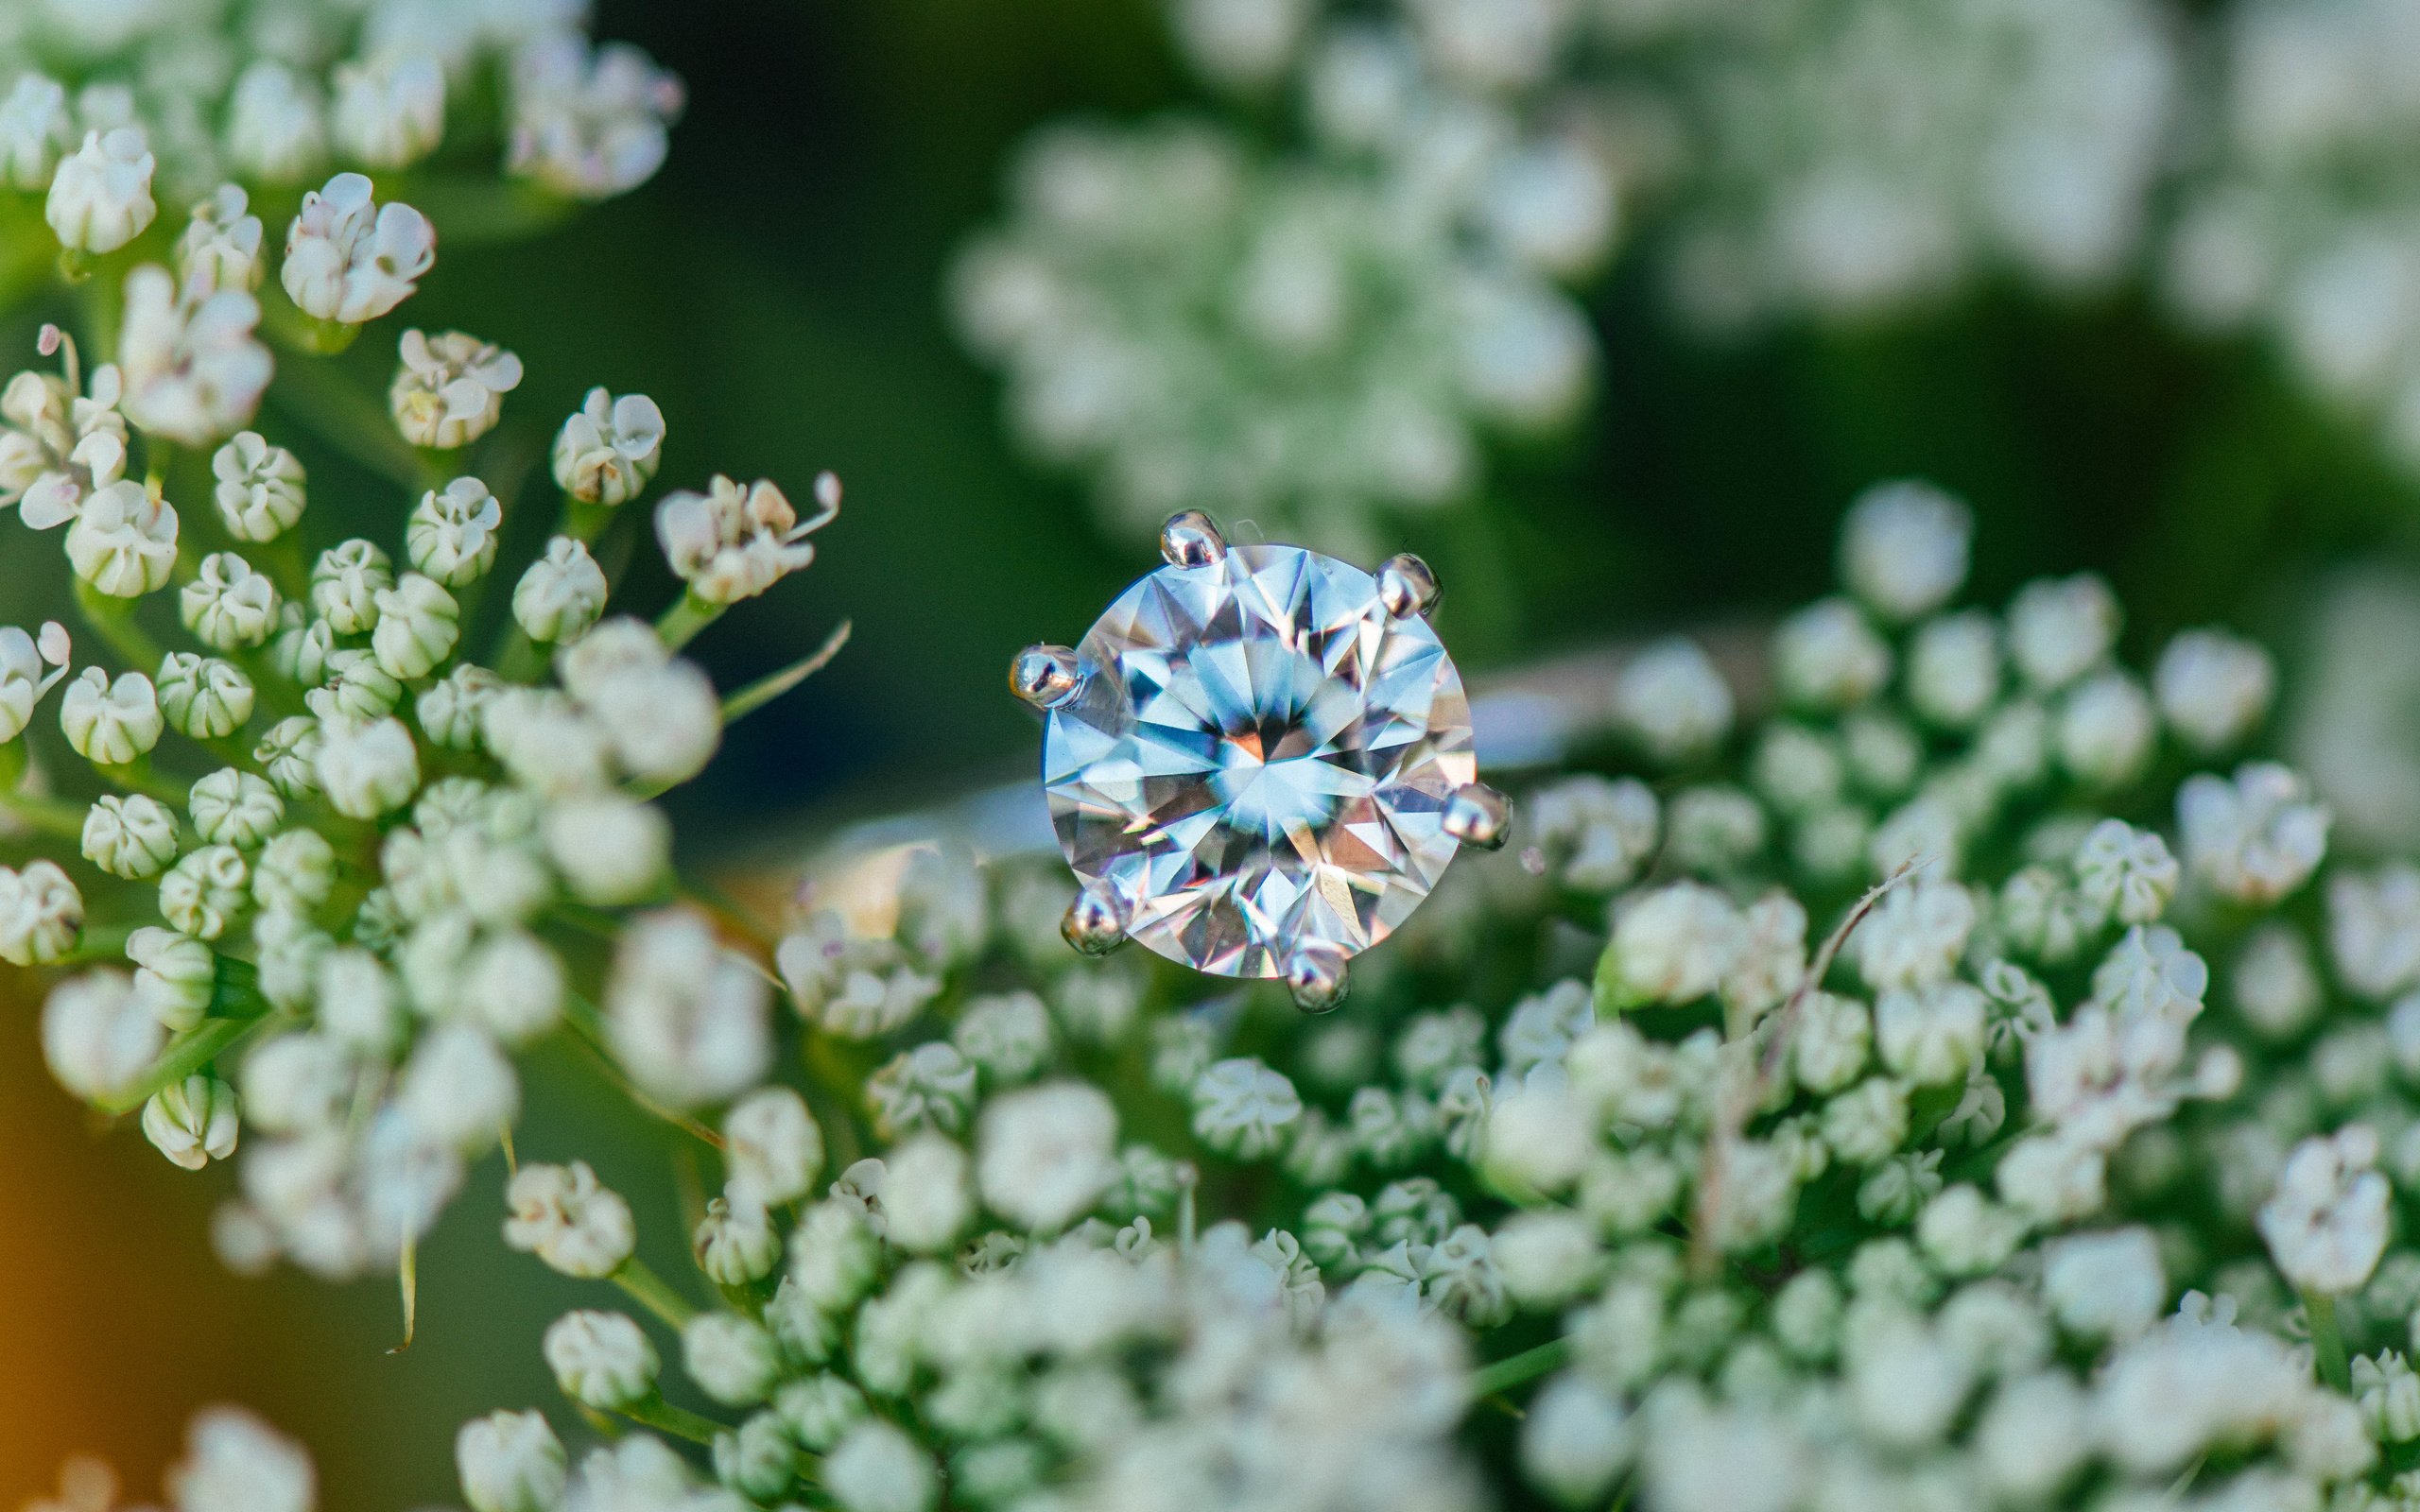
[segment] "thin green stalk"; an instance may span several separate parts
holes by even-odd
[[[623,1415],[639,1423],[702,1446],[711,1446],[725,1430],[723,1426],[700,1415],[665,1402],[660,1394],[651,1394],[646,1400],[620,1409]]]
[[[96,1106],[109,1114],[120,1115],[135,1111],[159,1091],[180,1082],[239,1043],[268,1021],[266,1013],[249,1017],[207,1019],[176,1040],[142,1077],[127,1089],[97,1100]]]
[[[827,665],[849,642],[853,627],[852,622],[844,620],[814,653],[786,668],[749,684],[724,699],[720,711],[726,727],[789,691]]]
[[[709,602],[692,592],[684,592],[681,598],[655,622],[659,637],[667,649],[679,651],[724,612],[725,606]]]
[[[1568,1337],[1560,1337],[1525,1351],[1492,1363],[1473,1373],[1468,1393],[1475,1401],[1504,1392],[1560,1367],[1568,1358],[1570,1346]]]
[[[152,798],[174,809],[182,809],[189,801],[191,785],[160,773],[147,755],[123,765],[94,764],[94,768],[114,786]]]
[[[86,811],[84,807],[68,800],[35,795],[14,790],[0,789],[0,808],[33,829],[60,837],[80,840]]]
[[[2321,1380],[2340,1392],[2350,1396],[2351,1383],[2346,1349],[2342,1338],[2334,1297],[2325,1294],[2306,1292],[2303,1296]]]
[[[52,964],[63,967],[124,959],[127,941],[138,926],[125,923],[87,927],[80,936],[77,945]]]
[[[132,620],[134,602],[103,593],[79,576],[73,585],[77,605],[87,625],[132,669],[155,675],[165,656],[161,646]]]
[[[683,1329],[700,1311],[633,1254],[613,1272],[610,1279],[635,1301],[675,1330]]]

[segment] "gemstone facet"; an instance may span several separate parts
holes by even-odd
[[[1056,833],[1079,877],[1115,890],[1132,937],[1167,957],[1216,975],[1278,977],[1297,946],[1322,943],[1348,957],[1386,937],[1428,894],[1459,849],[1443,819],[1453,794],[1476,779],[1469,713],[1460,677],[1429,625],[1416,614],[1390,614],[1374,576],[1330,557],[1288,546],[1239,544],[1201,564],[1165,567],[1137,581],[1099,618],[1078,648],[1080,687],[1048,713],[1042,771]]]

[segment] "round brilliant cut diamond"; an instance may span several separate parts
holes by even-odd
[[[1347,957],[1386,937],[1426,896],[1459,849],[1443,823],[1449,799],[1476,777],[1468,708],[1459,674],[1425,618],[1387,612],[1374,576],[1338,559],[1295,547],[1236,544],[1203,565],[1164,567],[1134,583],[1098,621],[1078,649],[1080,690],[1047,715],[1043,779],[1061,846],[1080,878],[1113,888],[1127,915],[1127,933],[1159,954],[1211,973],[1237,976],[1280,976],[1297,947],[1327,947]]]

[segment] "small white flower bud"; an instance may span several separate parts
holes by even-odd
[[[634,779],[665,786],[688,781],[701,771],[718,747],[722,730],[719,697],[702,670],[686,661],[672,661],[657,666],[629,668],[600,679],[579,693],[579,701],[605,735],[620,766]]]
[[[145,880],[157,875],[176,857],[179,841],[178,820],[173,811],[147,795],[121,796],[112,794],[101,796],[88,812],[81,833],[81,855],[102,869],[125,880]]]
[[[1582,1103],[1561,1087],[1546,1082],[1515,1086],[1495,1101],[1487,1118],[1481,1167],[1489,1181],[1506,1193],[1524,1196],[1563,1192],[1577,1179],[1596,1147]]]
[[[272,785],[263,778],[230,767],[221,769],[197,782],[190,793],[187,808],[197,833],[206,844],[222,844],[250,852],[265,844],[284,819],[285,806]]]
[[[465,585],[484,576],[493,564],[502,515],[501,505],[481,479],[464,475],[424,494],[406,524],[407,553],[414,567],[449,588]]]
[[[306,691],[303,701],[323,726],[379,720],[392,713],[404,694],[402,681],[382,666],[373,651],[339,647],[327,653],[324,685]]]
[[[289,230],[281,273],[282,286],[303,313],[320,320],[358,325],[387,313],[410,295],[434,264],[436,235],[426,217],[407,204],[374,202],[371,180],[357,173],[339,173],[321,189],[305,193],[302,209]]]
[[[85,916],[83,899],[64,871],[49,860],[35,860],[20,870],[0,867],[0,960],[18,966],[49,964],[72,949],[80,936]]]
[[[770,1333],[753,1320],[730,1312],[702,1313],[692,1318],[681,1331],[684,1370],[712,1400],[729,1406],[746,1406],[764,1400],[781,1378],[780,1352]]]
[[[322,741],[314,773],[319,786],[337,812],[356,819],[375,819],[408,803],[421,782],[418,757],[408,731],[399,719],[387,718],[365,722],[342,722],[322,728]]]
[[[2420,1436],[2420,1373],[2415,1373],[2401,1354],[2383,1350],[2377,1358],[2360,1357],[2351,1362],[2351,1383],[2359,1407],[2373,1437],[2383,1443],[2401,1444]]]
[[[1996,1270],[2009,1259],[2026,1235],[2026,1220],[1993,1202],[1975,1187],[1963,1184],[1947,1188],[1924,1204],[1916,1226],[1916,1241],[1927,1260],[1946,1276],[1975,1276]]]
[[[626,929],[603,996],[608,1039],[620,1063],[644,1091],[675,1106],[687,1107],[732,1096],[760,1082],[771,1057],[769,987],[753,967],[720,946],[706,919],[687,910],[668,909],[638,917]]]
[[[456,330],[431,338],[416,329],[405,332],[400,347],[402,365],[389,389],[389,408],[404,438],[415,446],[444,450],[458,449],[490,431],[500,418],[503,395],[518,387],[524,372],[517,355]]]
[[[769,1087],[752,1093],[735,1103],[726,1115],[723,1127],[729,1190],[736,1196],[768,1208],[796,1201],[807,1194],[823,1164],[823,1138],[801,1095],[786,1087]]]
[[[2114,647],[2120,623],[2120,608],[2108,584],[2095,574],[2080,574],[2065,579],[2038,579],[2024,586],[2011,603],[2008,618],[2008,642],[2014,661],[2028,683],[2038,692],[2054,692],[2099,665]]]
[[[2130,674],[2112,669],[2089,678],[2065,696],[2058,710],[2055,738],[2062,764],[2082,784],[2104,790],[2123,785],[2143,773],[2156,743],[2157,721],[2149,696]]]
[[[2044,1372],[2006,1383],[1987,1407],[1975,1432],[1978,1461],[1986,1479],[2011,1504],[2040,1504],[2065,1485],[2092,1448],[2095,1426],[2086,1394],[2063,1374]]]
[[[235,1150],[239,1130],[236,1091],[226,1083],[210,1076],[193,1075],[156,1093],[145,1106],[140,1124],[147,1140],[172,1162],[187,1170],[200,1170],[213,1159],[228,1159]]]
[[[1565,1306],[1601,1280],[1605,1256],[1585,1215],[1564,1210],[1542,1210],[1514,1213],[1494,1236],[1492,1250],[1509,1294],[1523,1305],[1536,1310]]]
[[[339,1118],[353,1091],[354,1068],[345,1049],[327,1036],[306,1032],[276,1036],[246,1057],[241,1072],[245,1116],[259,1128],[275,1135],[298,1134],[330,1126]]]
[[[596,1279],[611,1275],[631,1253],[635,1244],[634,1224],[629,1205],[616,1194],[599,1185],[593,1171],[582,1161],[567,1166],[525,1164],[509,1184],[507,1195],[510,1212],[503,1228],[507,1244],[516,1250],[534,1253],[552,1268],[575,1278]]]
[[[1816,990],[1808,994],[1802,1005],[1796,1030],[1789,1046],[1790,1064],[1802,1088],[1820,1095],[1834,1092],[1850,1084],[1866,1067],[1873,1037],[1873,1024],[1866,1005],[1853,999]]]
[[[1676,765],[1708,753],[1730,733],[1735,713],[1733,694],[1709,657],[1693,642],[1675,637],[1650,644],[1622,668],[1614,690],[1615,712],[1619,724],[1658,764]]]
[[[485,1150],[514,1121],[520,1107],[519,1081],[511,1064],[483,1030],[464,1022],[441,1023],[420,1039],[404,1069],[394,1103],[413,1128],[431,1143],[471,1154]]]
[[[229,662],[174,651],[164,660],[156,688],[157,700],[169,727],[198,741],[217,739],[232,734],[251,719],[255,697],[251,680]]]
[[[145,927],[132,932],[126,948],[127,957],[138,967],[133,982],[136,995],[167,1031],[181,1033],[199,1023],[215,998],[218,959],[208,944],[182,933],[156,927]]]
[[[905,1433],[883,1418],[868,1418],[853,1425],[827,1455],[821,1469],[821,1483],[845,1512],[929,1512],[938,1495],[937,1475],[930,1458]]]
[[[508,172],[531,179],[550,192],[593,200],[626,192],[653,176],[668,150],[667,125],[681,111],[684,95],[679,80],[657,66],[638,48],[617,43],[593,48],[577,31],[562,29],[536,38],[514,55],[510,72]]]
[[[1968,507],[1926,482],[1910,480],[1876,485],[1859,497],[1843,524],[1839,566],[1844,584],[1879,613],[1893,621],[1910,621],[1937,610],[1956,593],[1966,577],[1974,523]]]
[[[799,1451],[780,1418],[769,1410],[751,1416],[736,1432],[717,1435],[711,1452],[717,1481],[755,1502],[773,1503],[790,1485],[797,1473]]]
[[[529,566],[516,585],[512,599],[512,611],[517,624],[535,642],[545,643],[575,641],[587,631],[601,614],[610,591],[607,579],[584,543],[567,536],[551,539],[544,555]]]
[[[1684,882],[1624,898],[1617,908],[1612,939],[1598,968],[1598,988],[1617,1007],[1690,1004],[1714,992],[1746,943],[1746,923],[1738,909],[1722,893],[1703,885]]]
[[[1962,1080],[1981,1056],[1987,1023],[1987,1002],[1979,990],[1963,982],[1949,981],[1914,988],[1897,988],[1881,993],[1875,1009],[1876,1040],[1885,1067],[1918,1086],[1945,1086]]]
[[[2316,869],[2325,853],[2331,816],[2324,806],[2311,800],[2308,784],[2291,769],[2272,763],[2251,763],[2238,767],[2231,782],[2204,772],[2188,778],[2178,790],[2177,814],[2183,862],[2187,869],[2236,902],[2257,905],[2269,904],[2298,889]]]
[[[614,397],[602,387],[591,389],[581,409],[566,420],[554,443],[551,467],[559,487],[575,500],[616,507],[638,494],[655,474],[666,426],[657,404],[643,394]]]
[[[429,577],[417,573],[406,573],[393,589],[380,591],[376,596],[378,621],[372,632],[372,650],[381,670],[399,681],[416,680],[429,675],[452,654],[459,637],[459,608],[454,596]]]
[[[1895,1152],[1907,1137],[1910,1116],[1907,1091],[1897,1084],[1881,1076],[1872,1076],[1824,1103],[1820,1123],[1823,1141],[1843,1163],[1860,1166],[1876,1164]]]
[[[645,1401],[654,1391],[661,1362],[651,1342],[633,1320],[618,1313],[587,1310],[566,1313],[546,1330],[542,1350],[562,1392],[574,1402],[599,1411],[614,1411]]]
[[[477,747],[488,705],[503,688],[502,680],[485,668],[461,664],[417,695],[413,712],[425,735],[438,746],[454,750],[470,750]]]
[[[1976,610],[1928,620],[1915,634],[1909,653],[1907,690],[1910,703],[1927,721],[1950,730],[1969,729],[1991,708],[2000,692],[2001,660],[1997,629],[1988,615]]]
[[[775,1411],[801,1447],[812,1453],[827,1453],[855,1424],[870,1415],[863,1393],[848,1381],[835,1374],[821,1373],[783,1385],[775,1400]]]
[[[2043,1278],[2043,1290],[2063,1329],[2082,1337],[2124,1340],[2148,1331],[2168,1307],[2168,1285],[2154,1236],[2146,1228],[2132,1228],[2093,1234],[2076,1234],[2060,1238],[2048,1246]]]
[[[248,212],[248,198],[240,186],[223,183],[206,199],[193,207],[189,226],[179,238],[176,250],[180,288],[189,296],[204,296],[225,290],[248,292],[257,288],[265,273],[262,222]]]
[[[68,1091],[90,1102],[114,1094],[133,1085],[151,1065],[164,1041],[165,1032],[135,992],[130,976],[115,971],[94,971],[60,983],[46,998],[41,1022],[44,1058],[55,1078]]]
[[[250,868],[242,854],[230,845],[208,845],[184,854],[160,880],[159,901],[162,916],[176,929],[199,940],[216,940],[242,913],[249,902]]]
[[[377,593],[392,587],[394,581],[388,555],[371,541],[354,539],[321,553],[312,570],[310,593],[311,609],[338,635],[360,635],[372,631],[377,620]]]
[[[165,501],[151,498],[141,484],[124,479],[95,490],[84,502],[68,531],[65,548],[76,576],[101,593],[113,597],[136,598],[164,587],[170,576],[177,557],[178,515]]]
[[[315,969],[320,1028],[333,1040],[367,1057],[383,1058],[392,1054],[404,1035],[405,1024],[393,977],[375,954],[356,945],[325,951]]]
[[[303,468],[288,450],[268,444],[257,432],[240,431],[212,455],[216,506],[230,533],[238,540],[262,543],[275,539],[298,523],[305,507]]]
[[[2342,1296],[2360,1289],[2376,1269],[2386,1244],[2392,1192],[2384,1177],[2372,1169],[2377,1154],[2377,1137],[2365,1125],[2352,1125],[2331,1137],[2308,1139],[2296,1145],[2279,1177],[2276,1190],[2257,1211],[2257,1228],[2279,1269],[2296,1288],[2309,1295]]]
[[[170,1503],[181,1512],[311,1512],[316,1501],[316,1476],[308,1452],[247,1412],[233,1407],[214,1407],[196,1415],[187,1432],[187,1453],[164,1476]]]
[[[808,538],[838,514],[838,484],[827,473],[818,478],[818,512],[803,523],[783,492],[767,479],[745,488],[726,476],[714,477],[705,495],[684,490],[666,495],[657,507],[655,524],[659,543],[672,571],[688,584],[690,592],[709,603],[727,604],[760,594],[783,577],[811,564],[815,549]]]
[[[1785,699],[1800,708],[1822,711],[1846,709],[1866,701],[1889,681],[1893,667],[1892,650],[1857,607],[1847,600],[1836,598],[1821,601],[1786,618],[1774,635],[1774,676]]]
[[[318,792],[318,759],[324,743],[318,721],[305,716],[293,716],[271,727],[255,749],[253,757],[280,794],[292,801]]]
[[[861,1204],[835,1197],[810,1207],[803,1216],[790,1246],[790,1278],[807,1303],[827,1314],[837,1314],[853,1305],[871,1288],[881,1267],[881,1245]]]
[[[445,106],[445,77],[437,60],[424,55],[388,56],[337,64],[334,71],[333,134],[339,153],[366,167],[403,168],[428,155],[441,139]]]
[[[2094,826],[2077,850],[2073,863],[2079,895],[2098,915],[2130,925],[2154,923],[2164,912],[2177,885],[2182,870],[2162,838],[2155,832],[2138,831],[2118,819],[2106,819]]]
[[[504,1044],[517,1046],[532,1040],[553,1027],[560,1019],[566,984],[562,965],[553,952],[535,936],[516,928],[493,934],[484,938],[466,962],[459,988],[461,1007]]]
[[[0,100],[0,184],[18,191],[38,191],[49,188],[60,159],[73,144],[73,115],[63,85],[38,73],[28,71],[19,75],[7,96]]]
[[[324,110],[315,85],[300,78],[282,63],[263,58],[249,64],[236,79],[230,96],[224,145],[230,165],[243,177],[268,184],[287,185],[302,182],[323,167],[327,149]]]
[[[90,667],[69,682],[61,706],[61,727],[76,752],[101,765],[126,765],[153,748],[165,728],[152,682],[140,673],[124,673],[112,683],[101,669]]]
[[[974,1202],[969,1188],[969,1159],[958,1144],[937,1134],[925,1133],[908,1139],[887,1154],[881,1198],[888,1240],[912,1254],[938,1254],[951,1247],[973,1215]]]
[[[735,1203],[726,1196],[710,1200],[705,1215],[693,1234],[693,1254],[701,1272],[718,1286],[743,1287],[770,1275],[783,1257],[783,1243],[764,1206],[743,1199]]]
[[[1559,1375],[1543,1387],[1530,1404],[1521,1429],[1520,1451],[1523,1472],[1563,1505],[1577,1507],[1598,1503],[1632,1456],[1634,1437],[1620,1402],[1576,1370]]]
[[[566,1452],[541,1413],[499,1411],[466,1423],[456,1437],[456,1462],[463,1497],[474,1512],[555,1512],[568,1484]]]
[[[1213,1148],[1239,1160],[1263,1160],[1277,1149],[1280,1141],[1302,1117],[1303,1105],[1291,1080],[1255,1058],[1238,1057],[1215,1062],[1196,1078],[1189,1090],[1194,1134]]]
[[[107,130],[88,130],[79,148],[60,158],[44,205],[44,215],[63,248],[96,254],[112,252],[130,242],[149,225],[158,211],[151,190],[155,161],[140,127],[122,126]]]
[[[2266,717],[2275,692],[2275,663],[2267,651],[2256,644],[2216,629],[2197,629],[2180,633],[2163,651],[2153,677],[2158,707],[2172,730],[2199,753],[2215,754],[2240,743]]]
[[[279,599],[272,582],[233,553],[214,553],[202,558],[196,578],[180,592],[180,616],[186,628],[212,649],[231,651],[265,644],[276,622]]]

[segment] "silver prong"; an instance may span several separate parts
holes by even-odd
[[[1074,649],[1051,644],[1039,644],[1021,650],[1012,661],[1010,676],[1011,690],[1021,699],[1042,710],[1055,709],[1072,700],[1080,693],[1083,679],[1081,666]]]
[[[1408,553],[1395,555],[1381,565],[1376,576],[1379,598],[1389,615],[1398,618],[1427,614],[1436,603],[1442,591],[1433,572],[1421,558]]]
[[[1164,524],[1160,537],[1161,555],[1169,565],[1181,568],[1191,568],[1211,565],[1220,560],[1226,553],[1227,542],[1214,521],[1203,511],[1188,509],[1173,514]]]
[[[1129,917],[1122,898],[1107,883],[1097,881],[1086,885],[1067,909],[1060,925],[1063,937],[1080,953],[1096,956],[1107,954],[1125,941]]]
[[[1456,790],[1447,800],[1442,822],[1445,833],[1465,846],[1489,850],[1499,849],[1510,835],[1512,813],[1511,801],[1503,793],[1482,782],[1474,782]]]
[[[1336,946],[1321,941],[1306,941],[1297,946],[1285,961],[1285,978],[1296,1006],[1305,1013],[1320,1014],[1331,1011],[1341,1004],[1347,992],[1347,956]]]

